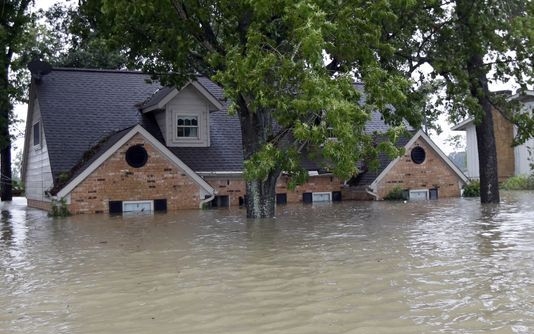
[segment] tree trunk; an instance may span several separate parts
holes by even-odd
[[[500,199],[498,177],[498,166],[492,109],[492,105],[489,99],[489,91],[487,78],[485,73],[481,70],[483,66],[483,58],[479,55],[473,55],[468,65],[468,70],[471,75],[472,80],[471,85],[471,95],[477,99],[482,110],[482,115],[481,120],[476,126],[476,131],[478,152],[479,164],[480,186],[480,193],[481,203],[499,203]]]
[[[251,111],[245,101],[245,98],[241,97],[238,102],[244,160],[248,160],[264,146],[272,134],[272,123],[271,111],[262,109]],[[247,218],[273,218],[275,214],[276,183],[281,171],[278,167],[269,172],[265,178],[260,180],[246,180],[246,199],[245,203],[247,212]]]
[[[0,181],[1,179],[0,188],[0,201],[12,201],[12,183],[11,160],[11,140],[9,130],[11,106],[8,93],[8,70],[7,66],[2,66],[2,72],[0,76],[0,148]]]
[[[12,183],[11,160],[11,146],[9,136],[9,132],[6,137],[9,142],[6,147],[3,148],[0,152],[1,174],[1,186],[0,201],[11,201],[13,196],[12,193]]]

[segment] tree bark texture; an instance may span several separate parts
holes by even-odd
[[[272,132],[272,127],[273,123],[270,111],[263,109],[252,111],[248,108],[245,98],[241,97],[238,102],[240,119],[244,160],[248,160],[266,144]],[[275,214],[276,183],[281,171],[279,168],[274,168],[264,179],[258,180],[246,180],[246,199],[245,203],[247,212],[247,218],[273,218]]]
[[[498,166],[492,109],[492,105],[489,99],[489,91],[487,78],[485,73],[479,70],[483,67],[483,59],[481,55],[472,56],[468,66],[469,73],[472,74],[471,92],[472,96],[477,98],[482,111],[482,116],[480,121],[476,126],[477,145],[478,149],[481,203],[499,203],[500,199],[498,179]]]
[[[12,201],[12,182],[11,159],[11,139],[9,131],[10,117],[10,111],[11,107],[8,92],[8,69],[7,62],[4,62],[1,70],[0,81],[0,141],[1,142],[0,149],[0,201]]]

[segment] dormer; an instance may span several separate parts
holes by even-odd
[[[164,87],[159,90],[148,100],[140,107],[143,113],[153,112],[156,120],[165,139],[166,146],[171,147],[210,147],[210,119],[209,115],[210,111],[221,110],[223,107],[222,103],[209,92],[206,88],[196,81],[191,81],[180,89],[173,87]]]

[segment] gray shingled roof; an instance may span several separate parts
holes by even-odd
[[[55,178],[66,172],[73,172],[73,177],[100,155],[119,138],[116,134],[134,126],[140,124],[159,140],[164,143],[162,134],[152,114],[142,115],[137,107],[148,101],[153,102],[154,98],[172,89],[150,81],[150,76],[139,72],[76,69],[54,69],[51,73],[43,77],[37,88],[37,95],[41,110],[41,116],[45,132],[52,172]],[[238,118],[234,116],[229,116],[226,109],[210,113],[211,146],[204,148],[170,148],[182,161],[195,171],[241,171],[243,167],[243,158],[241,146],[241,135]],[[199,77],[198,81],[217,99],[223,99],[223,90],[207,78]],[[94,150],[90,159],[83,158],[89,150]],[[76,166],[76,171],[71,170]]]
[[[66,69],[54,69],[50,74],[43,76],[37,87],[37,92],[50,160],[52,173],[56,177],[63,172],[67,172],[81,160],[84,153],[96,144],[103,138],[123,129],[133,126],[141,121],[141,116],[136,105],[150,96],[159,88],[159,84],[151,84],[147,83],[149,76],[138,72]]]

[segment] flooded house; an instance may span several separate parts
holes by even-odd
[[[49,210],[53,200],[61,199],[71,213],[117,213],[133,211],[159,211],[213,207],[230,207],[242,204],[245,193],[240,125],[237,116],[229,116],[221,88],[206,78],[200,77],[181,87],[162,87],[147,74],[129,71],[74,69],[50,69],[49,73],[33,79],[30,91],[22,172],[28,206]],[[406,154],[396,159],[381,157],[380,169],[374,170],[363,169],[361,174],[350,183],[310,165],[308,182],[289,191],[287,178],[283,175],[278,179],[276,200],[278,204],[301,202],[338,201],[345,199],[381,199],[395,187],[401,187],[410,198],[430,199],[440,197],[460,196],[461,188],[468,180],[449,160],[424,132],[418,131],[405,141]],[[367,126],[367,131],[378,132],[387,128],[376,111]]]

